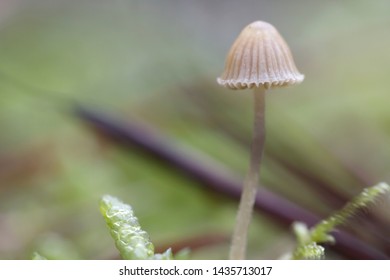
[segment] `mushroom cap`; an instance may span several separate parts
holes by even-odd
[[[224,71],[217,81],[219,84],[232,89],[243,89],[263,86],[266,88],[282,87],[301,83],[305,77],[296,68],[291,52],[287,44],[273,25],[262,21],[257,21],[250,24],[244,28],[232,46],[227,56]]]

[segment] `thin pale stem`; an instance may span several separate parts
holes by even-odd
[[[243,188],[240,201],[239,208],[237,214],[235,228],[233,234],[229,257],[236,260],[245,259],[247,243],[247,236],[249,227],[251,220],[259,178],[260,163],[262,157],[265,139],[265,128],[264,124],[265,104],[265,87],[259,87],[254,89],[253,96],[254,94],[254,123],[252,143],[249,170],[243,184]]]

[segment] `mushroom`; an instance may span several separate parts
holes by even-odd
[[[224,71],[217,81],[220,85],[233,89],[249,89],[253,88],[254,104],[254,122],[252,143],[249,170],[244,181],[237,217],[230,250],[230,259],[244,259],[246,250],[247,240],[247,234],[252,214],[259,177],[260,164],[263,152],[265,137],[264,117],[265,113],[265,90],[274,88],[287,86],[301,83],[304,79],[304,75],[300,74],[295,65],[290,49],[275,27],[268,23],[261,21],[257,21],[250,24],[244,28],[232,46],[227,56]]]

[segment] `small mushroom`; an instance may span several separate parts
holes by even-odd
[[[244,259],[246,250],[247,240],[247,234],[252,214],[259,177],[259,169],[264,147],[265,137],[264,117],[265,113],[265,90],[277,87],[282,87],[301,83],[304,79],[304,75],[300,74],[295,65],[290,49],[275,27],[268,23],[261,21],[257,21],[250,24],[244,28],[232,46],[227,57],[224,71],[217,81],[220,85],[233,89],[249,89],[253,88],[254,102],[254,123],[251,153],[249,170],[244,181],[242,194],[237,214],[230,252],[230,259]]]

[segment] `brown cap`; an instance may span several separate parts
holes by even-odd
[[[224,72],[217,80],[219,84],[232,89],[241,89],[264,86],[266,88],[281,87],[300,83],[304,80],[304,75],[300,74],[295,65],[290,49],[275,27],[268,23],[260,21],[256,21],[245,27],[236,40],[231,48],[226,60]]]

